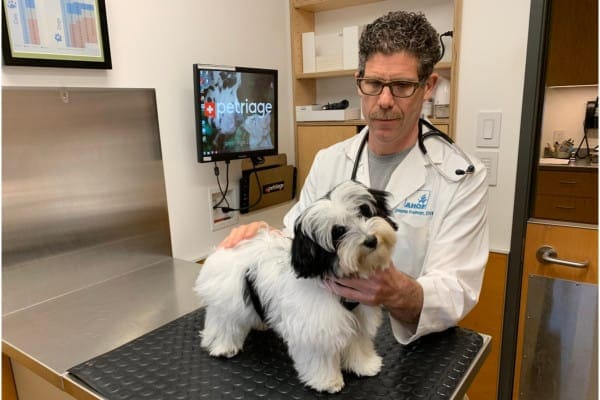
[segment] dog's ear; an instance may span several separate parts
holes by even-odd
[[[376,207],[376,215],[383,218],[396,230],[398,229],[397,224],[393,221],[392,216],[392,211],[389,205],[388,201],[390,194],[386,191],[374,189],[369,188],[368,190],[375,199]]]
[[[296,225],[295,234],[292,243],[291,264],[298,278],[303,278],[324,277],[325,275],[333,273],[337,260],[337,256],[335,252],[331,252],[326,250],[306,235]]]

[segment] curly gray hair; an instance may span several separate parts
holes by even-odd
[[[366,62],[374,53],[392,54],[397,52],[406,51],[419,59],[418,71],[419,81],[424,81],[433,71],[434,67],[440,56],[440,50],[439,35],[426,18],[423,13],[417,12],[394,11],[382,16],[366,26],[359,40],[359,76],[364,76]]]

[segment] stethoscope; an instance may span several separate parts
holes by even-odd
[[[441,175],[446,179],[450,181],[457,181],[461,180],[466,176],[475,173],[475,168],[474,164],[468,155],[447,135],[435,127],[429,122],[421,118],[418,125],[418,144],[419,148],[430,165]],[[431,137],[439,137],[446,143],[467,163],[467,167],[464,169],[456,169],[455,173],[458,177],[458,179],[451,177],[435,164],[430,157],[424,144],[424,140]],[[355,181],[359,163],[362,153],[367,142],[369,133],[367,127],[367,131],[362,140],[356,155],[352,172],[351,179]],[[427,132],[423,133],[423,125],[428,128]]]

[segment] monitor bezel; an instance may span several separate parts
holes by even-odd
[[[228,162],[232,160],[239,160],[247,158],[257,159],[278,154],[279,129],[278,128],[278,70],[274,69],[240,66],[231,66],[193,63],[194,100],[195,120],[196,139],[197,159],[199,163],[208,163],[220,161]],[[271,116],[274,129],[274,134],[272,138],[273,148],[271,149],[245,150],[247,151],[221,153],[209,155],[203,155],[202,128],[202,111],[200,103],[200,99],[201,95],[200,91],[199,70],[234,71],[244,73],[254,73],[267,74],[273,76],[274,90],[274,101]]]

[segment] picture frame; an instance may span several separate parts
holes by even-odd
[[[2,0],[2,47],[4,64],[8,66],[24,66],[103,69],[112,69],[112,64],[106,14],[105,0]]]

